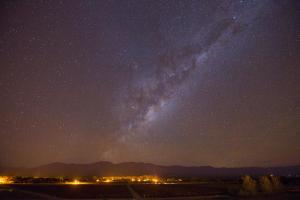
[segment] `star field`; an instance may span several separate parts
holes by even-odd
[[[139,161],[160,164],[205,165],[233,167],[242,166],[271,166],[300,164],[299,105],[299,52],[300,48],[299,5],[297,1],[213,1],[181,0],[171,1],[123,0],[103,1],[52,1],[43,0],[39,1],[1,1],[0,6],[0,126],[0,166],[35,166],[52,162],[87,163],[105,160],[114,162]]]

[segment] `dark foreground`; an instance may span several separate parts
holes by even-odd
[[[241,197],[234,195],[230,192],[236,186],[205,184],[134,184],[130,185],[124,184],[90,184],[78,185],[56,184],[13,184],[9,185],[0,185],[0,199],[276,199],[300,199],[300,192],[299,188],[288,188],[284,191],[279,193],[264,195],[260,194],[254,197]]]

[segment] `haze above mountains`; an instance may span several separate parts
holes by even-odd
[[[149,163],[135,162],[114,163],[102,161],[100,162],[85,164],[72,164],[60,163],[58,162],[31,168],[16,168],[0,167],[0,174],[20,176],[42,176],[46,177],[59,176],[65,176],[69,177],[80,176],[117,176],[138,175],[153,174],[151,175],[168,176],[195,177],[217,177],[240,176],[245,174],[254,175],[273,174],[283,176],[296,175],[300,175],[300,166],[271,167],[252,167],[230,168],[217,168],[209,166],[193,166],[191,167],[174,165],[170,166],[157,165]]]

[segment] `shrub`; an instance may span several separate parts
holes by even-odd
[[[243,177],[242,178],[242,182],[243,180],[242,187],[240,193],[240,195],[254,195],[256,193],[257,189],[257,185],[255,180],[250,177],[252,176],[247,175]]]
[[[277,191],[281,190],[283,186],[280,180],[280,177],[276,176],[273,176],[273,174],[270,178],[272,183],[273,189],[273,190]]]
[[[261,191],[265,192],[269,192],[268,193],[273,191],[273,187],[272,183],[269,178],[268,176],[262,176],[259,181],[260,185]]]

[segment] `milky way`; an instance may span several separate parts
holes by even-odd
[[[191,76],[191,74],[196,72],[214,52],[220,43],[225,41],[230,42],[235,39],[235,34],[242,34],[265,9],[267,5],[265,1],[253,2],[242,2],[230,2],[222,3],[216,11],[214,16],[210,19],[208,23],[203,25],[200,30],[187,38],[183,38],[178,42],[170,46],[154,58],[153,67],[153,73],[144,78],[144,76],[125,89],[126,90],[123,94],[121,115],[125,113],[122,117],[121,121],[125,124],[121,131],[122,136],[121,139],[128,138],[128,134],[136,134],[148,131],[145,126],[152,121],[163,111],[166,104],[178,95],[176,93]],[[226,50],[226,45],[221,47],[223,51]],[[137,63],[134,68],[138,67]]]

